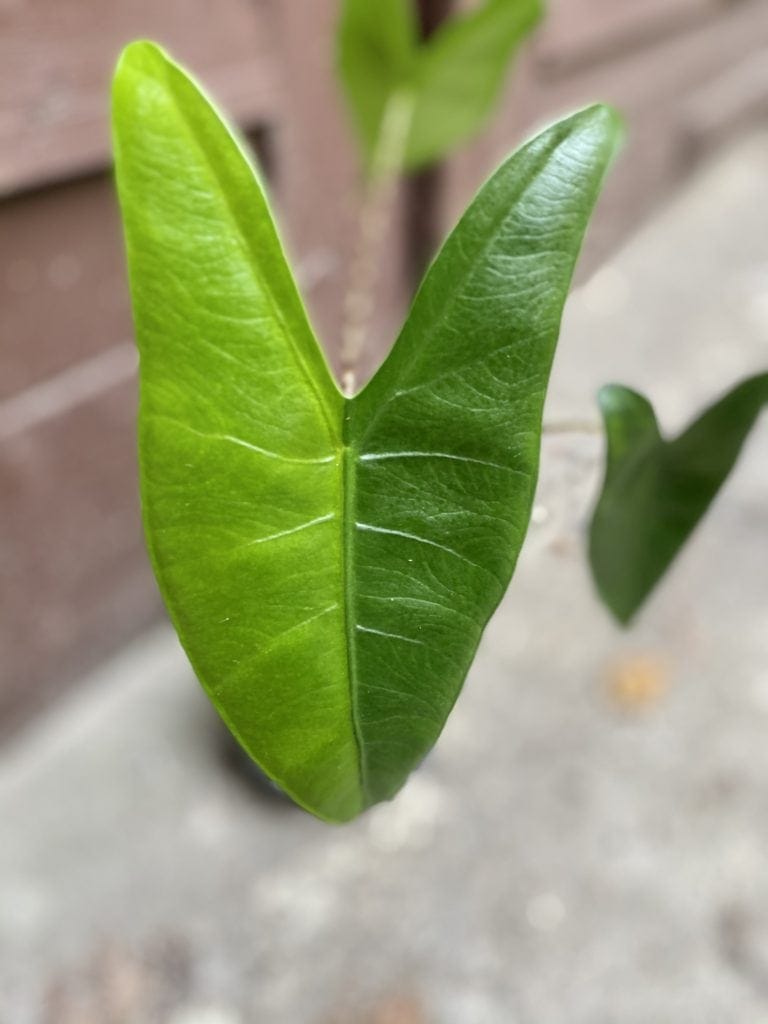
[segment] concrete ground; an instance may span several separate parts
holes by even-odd
[[[720,500],[631,633],[618,631],[592,595],[582,537],[598,477],[599,436],[547,435],[536,514],[516,578],[487,634],[463,695],[435,752],[398,798],[345,828],[330,828],[248,784],[233,768],[224,738],[169,630],[161,629],[121,655],[0,754],[0,1022],[16,1024],[768,1024],[768,421],[762,420]],[[768,134],[734,145],[571,299],[547,419],[596,419],[592,396],[601,383],[614,379],[648,390],[670,430],[743,374],[768,367]]]

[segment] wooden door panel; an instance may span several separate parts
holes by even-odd
[[[99,0],[28,0],[24,3],[0,5],[0,195],[105,165],[109,152],[108,124],[109,82],[117,55],[125,43],[136,38],[153,38],[195,69],[236,118],[252,125],[274,108],[275,96],[270,23],[263,3],[246,0],[136,0],[109,4]]]
[[[549,12],[537,47],[542,67],[551,73],[564,73],[598,60],[619,58],[628,51],[650,43],[697,21],[724,6],[721,0],[599,0],[550,0]]]
[[[134,440],[135,381],[130,380],[0,445],[0,492],[2,499],[0,542],[0,736],[61,690],[78,671],[96,662],[158,617],[160,603],[144,551],[139,519]]]

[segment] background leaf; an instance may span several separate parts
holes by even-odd
[[[644,603],[706,511],[735,464],[745,440],[768,397],[768,373],[746,379],[705,412],[680,437],[668,442],[661,436],[653,408],[644,397],[625,387],[613,384],[600,390],[599,401],[607,434],[607,460],[604,486],[592,520],[590,535],[590,558],[593,575],[602,599],[621,623],[628,623]]]
[[[406,169],[414,170],[440,159],[480,130],[490,115],[500,95],[516,51],[543,16],[542,0],[487,0],[474,10],[446,21],[421,49],[414,71],[414,107],[412,124],[404,159]]]
[[[419,42],[414,21],[413,0],[387,0],[373,5],[369,0],[345,0],[339,31],[339,73],[362,144],[369,169],[373,164],[389,104],[406,94],[412,105],[412,121],[403,155],[403,169],[414,170],[443,157],[462,141],[479,131],[499,96],[512,58],[517,48],[539,21],[543,12],[541,0],[485,0],[470,12],[447,19],[428,41]]]
[[[345,89],[348,102],[368,163],[373,161],[389,101],[411,80],[418,44],[418,35],[413,0],[343,0],[338,39],[338,66],[340,79]]]
[[[299,803],[327,820],[345,820],[396,791],[436,740],[460,689],[486,623],[507,587],[528,523],[537,471],[542,407],[563,305],[581,239],[615,142],[616,118],[604,108],[592,108],[554,126],[511,157],[480,192],[433,265],[391,355],[365,390],[349,402],[336,389],[305,317],[258,180],[234,138],[188,78],[155,47],[140,43],[128,49],[117,71],[114,98],[117,178],[124,217],[141,364],[140,447],[145,524],[155,571],[177,630],[204,687],[244,747]]]

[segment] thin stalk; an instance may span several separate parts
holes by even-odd
[[[592,420],[575,420],[568,420],[545,422],[542,427],[542,434],[555,436],[558,435],[596,435],[602,433],[603,427],[600,422]]]
[[[368,172],[358,220],[357,239],[350,267],[348,288],[344,303],[341,354],[341,382],[344,394],[351,395],[355,392],[357,370],[372,322],[381,260],[381,249],[392,219],[392,209],[397,196],[397,188],[413,114],[413,98],[409,92],[394,93],[387,106],[382,121],[379,137]]]

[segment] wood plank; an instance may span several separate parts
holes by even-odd
[[[132,336],[132,323],[124,264],[122,239],[111,181],[104,177],[78,181],[53,189],[27,194],[0,204],[0,238],[4,239],[0,276],[0,401],[31,387],[77,362]]]
[[[605,60],[615,61],[629,51],[645,46],[683,30],[705,17],[723,11],[723,0],[643,0],[642,4],[634,0],[551,0],[548,16],[540,32],[537,50],[542,72],[546,74],[566,74],[586,65]]]
[[[541,123],[596,100],[611,102],[625,115],[628,131],[625,149],[610,178],[580,266],[582,275],[603,260],[641,218],[680,181],[706,146],[701,123],[697,128],[695,154],[691,145],[691,113],[693,101],[727,70],[749,64],[768,47],[768,4],[763,0],[741,0],[716,19],[702,18],[682,33],[668,35],[651,48],[625,53],[616,63],[589,65],[566,77],[542,77],[538,55],[530,49],[521,60],[504,102],[492,125],[475,144],[450,162],[444,224],[449,226],[485,178],[517,144]],[[712,134],[713,142],[723,138],[722,118]]]
[[[284,116],[275,136],[275,160],[279,169],[277,198],[280,216],[289,247],[300,272],[300,282],[313,320],[334,368],[338,371],[345,302],[348,296],[351,266],[358,256],[361,206],[363,195],[360,158],[335,71],[335,30],[339,9],[338,0],[312,0],[311,4],[277,2],[273,9],[285,93]],[[402,195],[395,195],[378,247],[381,254],[375,287],[373,312],[358,381],[364,381],[386,353],[399,329],[409,294],[404,274],[405,216]]]
[[[123,241],[112,180],[105,175],[79,179],[5,199],[0,208],[0,402],[68,369],[72,365],[132,337],[132,320],[123,253]],[[254,139],[262,166],[270,172],[270,154],[263,135]]]
[[[122,46],[134,38],[154,38],[195,71],[238,121],[249,126],[271,117],[277,104],[272,41],[263,0],[221,0],[213,5],[206,0],[132,0],[126,3],[94,3],[89,0],[28,0],[24,3],[0,4],[0,195],[106,166],[110,153],[108,126],[109,84],[113,67]]]
[[[66,413],[0,443],[0,566],[3,582],[0,594],[0,726],[6,732],[59,692],[75,674],[98,661],[159,616],[160,605],[143,546],[139,521],[134,435],[136,381],[131,380]]]

